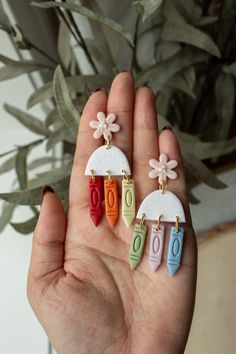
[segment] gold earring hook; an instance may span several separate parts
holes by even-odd
[[[179,225],[180,219],[177,215],[176,217],[175,227],[178,233],[179,230]]]
[[[95,175],[94,170],[90,170],[91,176],[94,183],[95,181]]]
[[[127,180],[129,182],[130,182],[130,178],[125,170],[122,170],[123,176],[123,178]]]
[[[144,216],[145,218],[145,214],[142,214],[142,215],[139,226],[140,226],[141,230],[143,226],[145,222]]]
[[[165,192],[165,184],[163,181],[161,184],[160,182],[160,188],[162,196]]]
[[[105,172],[108,174],[108,178],[110,182],[112,181],[112,177],[111,172],[112,171],[108,170]]]
[[[158,218],[157,223],[157,231],[161,230],[160,229],[160,225],[161,219],[163,216],[164,215],[160,215]]]
[[[109,136],[106,141],[106,148],[107,150],[111,148],[111,139]]]

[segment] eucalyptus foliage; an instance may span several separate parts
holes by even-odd
[[[86,0],[33,1],[31,5],[37,8],[53,8],[60,22],[58,37],[58,54],[60,59],[58,63],[29,40],[18,25],[12,24],[0,0],[0,29],[8,33],[20,50],[37,50],[48,59],[49,64],[39,63],[32,60],[14,60],[1,54],[0,62],[4,64],[0,71],[0,81],[12,79],[22,74],[49,70],[54,72],[53,80],[36,89],[28,99],[27,109],[55,98],[53,106],[46,114],[43,122],[37,117],[10,104],[4,105],[6,111],[26,128],[41,137],[30,144],[16,148],[1,154],[0,158],[5,157],[4,161],[0,166],[0,175],[15,168],[18,186],[11,193],[1,193],[0,198],[4,200],[0,222],[0,232],[9,222],[14,229],[23,234],[32,232],[37,221],[41,190],[44,185],[49,184],[53,187],[67,209],[69,181],[78,128],[84,105],[91,92],[98,87],[104,87],[108,90],[115,74],[124,69],[131,71],[135,77],[137,86],[147,85],[155,92],[160,124],[171,124],[179,139],[189,182],[189,191],[192,202],[199,203],[198,199],[191,194],[191,187],[194,181],[201,181],[214,188],[219,189],[227,187],[207,166],[207,160],[213,162],[222,156],[230,154],[236,150],[236,138],[228,138],[234,115],[235,98],[236,62],[234,41],[236,6],[236,0],[152,0],[126,1],[127,12],[132,14],[131,26],[128,28],[107,15],[103,5],[104,1]],[[34,214],[30,219],[21,223],[11,222],[16,205],[28,205]],[[80,60],[75,54],[74,46],[80,46],[92,70],[84,76]],[[60,160],[52,158],[50,152],[60,141],[67,145],[66,155],[62,156]],[[32,150],[43,143],[47,145],[45,155],[29,163],[28,158]],[[81,16],[87,20],[95,39],[86,38],[81,30]],[[34,175],[30,180],[29,173],[41,166],[45,166],[46,172]],[[60,167],[48,168],[56,162],[62,162]],[[125,55],[123,59],[121,53]]]

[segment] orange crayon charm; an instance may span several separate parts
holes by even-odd
[[[104,184],[105,204],[105,214],[108,221],[111,227],[113,227],[116,225],[119,215],[119,205],[118,192],[118,188],[117,181],[112,179],[111,178],[109,174],[109,178],[104,179]]]

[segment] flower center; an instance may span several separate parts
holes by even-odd
[[[167,169],[165,165],[163,165],[159,167],[159,172],[165,172],[166,174],[167,170]]]
[[[108,126],[105,122],[102,127],[105,129],[109,128],[108,127]]]

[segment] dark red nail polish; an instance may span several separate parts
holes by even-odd
[[[42,189],[41,196],[41,203],[42,205],[43,198],[46,193],[55,193],[52,187],[48,186],[46,186]]]
[[[102,92],[106,94],[107,94],[106,88],[102,87],[97,88],[94,92]]]
[[[161,129],[163,130],[161,131],[168,130],[172,131],[173,130],[171,126],[169,125],[165,126]]]

